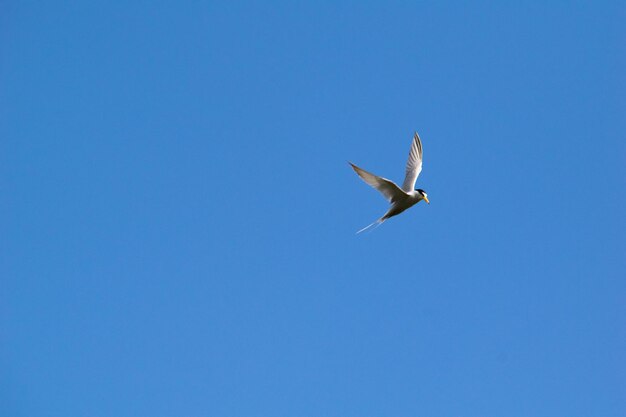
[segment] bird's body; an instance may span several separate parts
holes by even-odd
[[[393,202],[391,206],[387,212],[383,217],[388,218],[392,217],[401,213],[416,204],[423,200],[423,196],[416,191],[410,191],[400,198]]]
[[[389,180],[375,175],[351,163],[350,164],[357,174],[369,185],[376,189],[390,202],[391,206],[385,214],[373,223],[362,229],[357,232],[358,233],[380,224],[389,218],[397,215],[423,200],[429,203],[426,193],[420,189],[413,189],[417,178],[422,168],[422,146],[421,141],[417,133],[415,133],[406,167],[405,178],[402,188],[398,187],[395,183]]]

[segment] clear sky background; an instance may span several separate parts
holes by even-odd
[[[5,2],[0,5],[0,416],[255,416],[619,417],[626,415],[626,114],[626,5],[622,2],[537,2],[514,6],[485,2],[85,2]],[[354,234],[387,210],[386,201],[356,177],[347,160],[401,183],[413,131],[419,131],[424,145],[424,169],[416,185],[426,190],[432,204],[421,203],[368,234]]]

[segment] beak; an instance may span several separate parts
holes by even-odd
[[[429,205],[430,203],[427,197],[424,197],[424,199]]]

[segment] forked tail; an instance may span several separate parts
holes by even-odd
[[[369,225],[363,228],[356,232],[356,234],[358,234],[372,228],[378,227],[381,224],[387,219],[383,216]]]

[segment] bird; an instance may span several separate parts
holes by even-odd
[[[427,194],[423,189],[414,189],[416,181],[422,169],[422,162],[423,158],[422,145],[419,135],[415,132],[410,149],[405,171],[405,178],[402,187],[398,187],[395,183],[387,179],[373,174],[359,167],[351,162],[348,162],[354,170],[363,181],[377,190],[388,200],[391,206],[384,215],[369,225],[356,232],[358,234],[373,227],[378,226],[386,220],[403,212],[423,200],[430,204]]]

